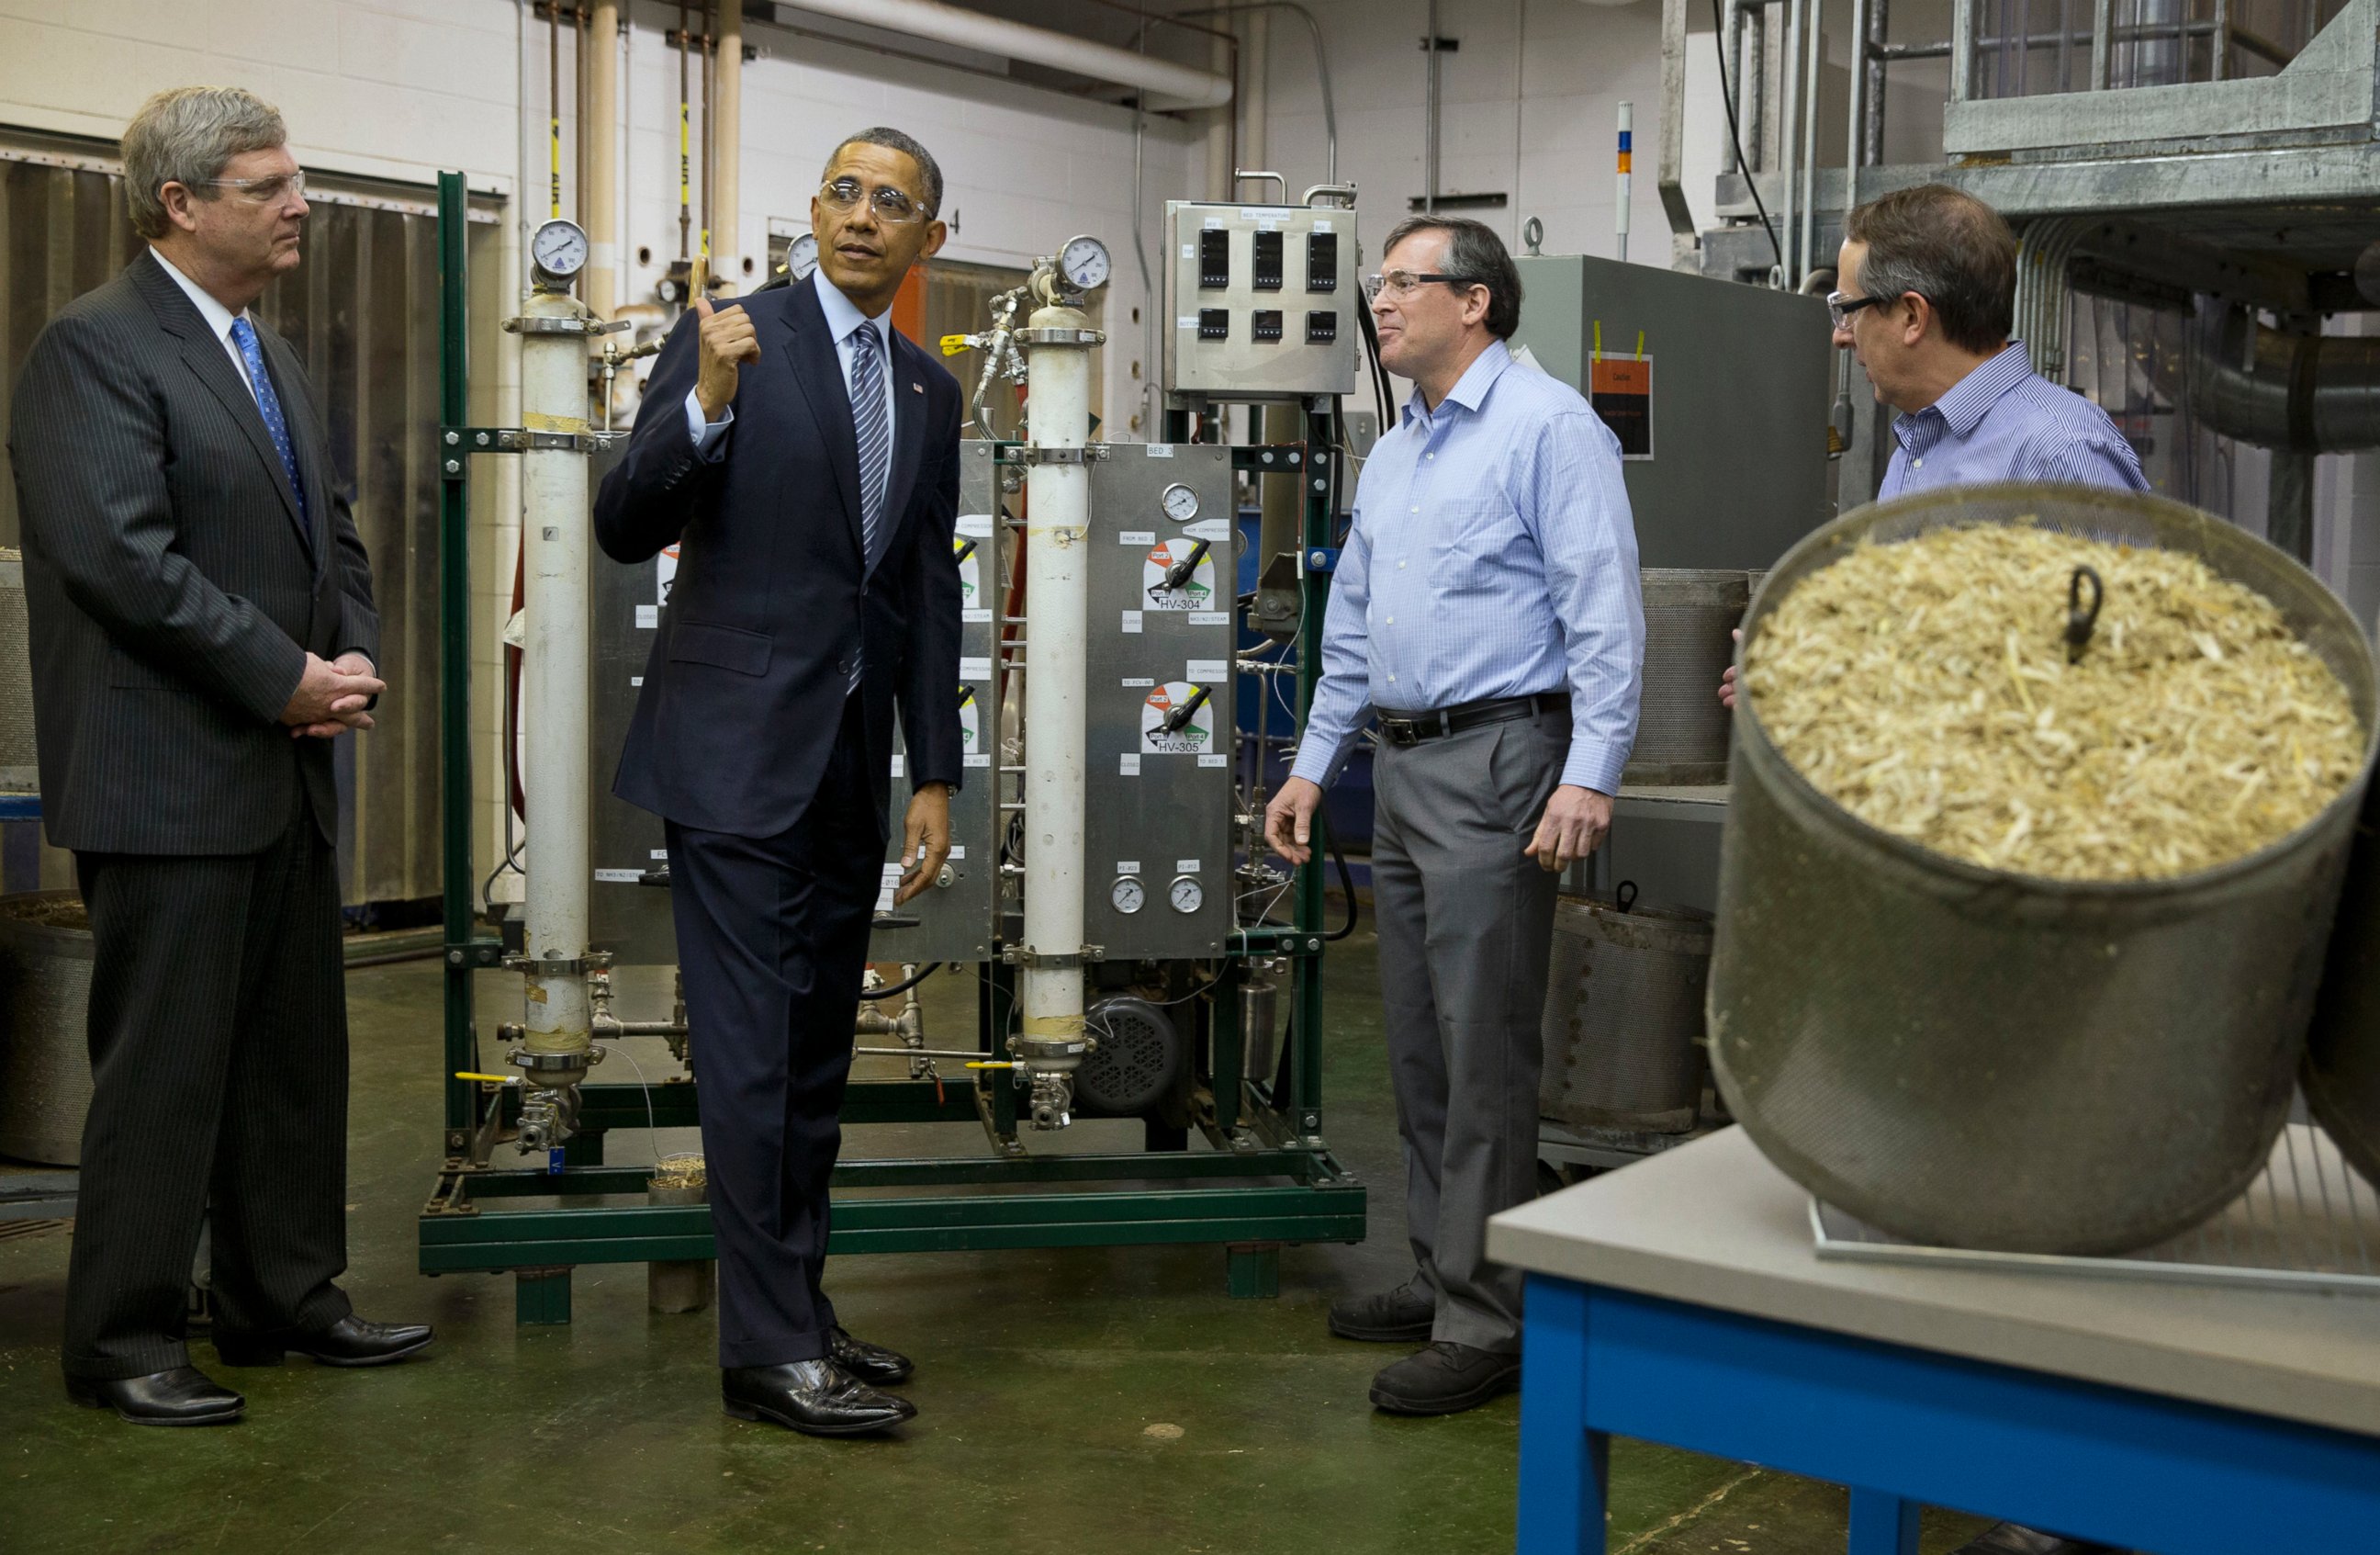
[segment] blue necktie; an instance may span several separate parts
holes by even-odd
[[[861,483],[861,508],[864,574],[871,571],[878,558],[882,504],[889,464],[891,431],[884,386],[881,337],[872,323],[863,323],[854,338],[856,358],[852,376],[852,397]],[[861,671],[856,659],[851,684],[856,687]]]
[[[234,320],[231,335],[244,360],[256,400],[295,496],[303,530],[310,553],[313,539],[306,495],[287,424],[263,359],[253,324],[244,316]]]

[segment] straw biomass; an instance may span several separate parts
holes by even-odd
[[[1779,750],[1817,789],[1872,824],[1939,853],[1989,869],[2067,881],[2121,881],[2173,877],[2216,866],[2277,842],[2313,819],[2356,779],[2364,738],[2344,686],[2259,592],[2223,578],[2193,554],[2113,544],[2029,526],[1987,525],[1937,529],[1906,541],[1864,544],[1796,583],[1747,643],[1745,680],[1754,709]],[[2078,662],[2068,662],[2069,582],[2082,565],[2104,580],[2104,604]]]

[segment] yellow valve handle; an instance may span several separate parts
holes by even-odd
[[[519,1076],[468,1072],[456,1072],[455,1077],[462,1080],[504,1085],[518,1084]]]
[[[940,343],[941,354],[947,357],[954,356],[975,347],[975,342],[971,336],[962,334],[941,335]]]
[[[963,1067],[971,1070],[983,1070],[1014,1069],[1017,1067],[1015,1063],[1008,1062],[966,1062]]]

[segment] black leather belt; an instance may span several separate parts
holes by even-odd
[[[1568,712],[1571,703],[1566,692],[1548,692],[1532,696],[1481,700],[1432,711],[1405,713],[1378,711],[1377,716],[1382,737],[1391,746],[1409,747],[1432,738],[1462,733],[1475,727],[1532,717],[1537,713]]]

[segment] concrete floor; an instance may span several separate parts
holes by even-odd
[[[571,1327],[516,1329],[510,1277],[423,1278],[415,1272],[415,1222],[436,1154],[440,972],[432,961],[350,974],[354,1051],[348,1289],[365,1316],[436,1323],[440,1341],[421,1360],[380,1371],[217,1370],[249,1397],[248,1419],[229,1429],[140,1430],[65,1403],[55,1367],[69,1231],[0,1239],[0,1551],[337,1550],[713,1550],[1184,1552],[1500,1551],[1512,1549],[1517,1400],[1440,1421],[1383,1416],[1365,1400],[1369,1375],[1399,1352],[1330,1339],[1323,1310],[1339,1294],[1393,1282],[1407,1273],[1393,1116],[1381,1054],[1371,935],[1362,932],[1330,954],[1326,1134],[1374,1188],[1367,1242],[1287,1251],[1279,1300],[1229,1300],[1220,1248],[1157,1248],[849,1257],[829,1275],[843,1316],[860,1333],[916,1356],[919,1419],[894,1440],[822,1441],[724,1419],[717,1402],[711,1317],[650,1315],[641,1266],[582,1268]],[[1633,1441],[1614,1444],[1611,1549],[1632,1555],[1813,1555],[1843,1548],[1845,1500],[1838,1488]],[[970,1129],[856,1129],[847,1155],[978,1150]],[[970,985],[948,975],[930,984],[938,1040],[972,1028]],[[1940,1555],[1983,1526],[1972,1519],[1928,1513],[1925,1550]],[[1130,1148],[1137,1128],[1111,1124],[1075,1130],[1092,1148]],[[613,1162],[650,1160],[650,1141],[614,1136]],[[482,978],[487,1025],[503,1016],[503,978]]]

